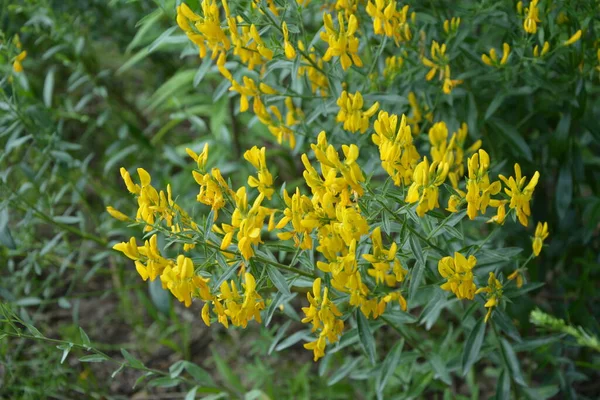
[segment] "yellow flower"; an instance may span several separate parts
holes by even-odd
[[[537,44],[534,48],[534,49],[533,53],[534,57],[542,57],[546,54],[548,53],[550,46],[548,41],[545,41],[540,55],[539,51],[539,47]]]
[[[538,222],[535,232],[533,244],[533,252],[535,256],[539,256],[543,245],[543,241],[549,236],[548,226],[547,222],[541,223],[543,222]]]
[[[114,218],[121,221],[128,221],[129,219],[129,217],[121,212],[110,206],[106,207],[107,212]]]
[[[215,58],[219,52],[228,51],[231,45],[230,41],[221,27],[220,14],[220,10],[217,4],[216,0],[203,0],[201,5],[203,17],[194,13],[185,3],[181,3],[177,8],[177,22],[180,28],[185,32],[189,39],[199,47],[199,53],[202,58],[206,56],[207,48],[213,52],[212,58]],[[225,9],[228,10],[227,3],[224,2]]]
[[[231,218],[231,224],[222,224],[221,230],[214,225],[213,229],[224,236],[221,246],[221,250],[226,250],[231,243],[235,233],[238,241],[237,246],[243,257],[247,260],[254,255],[254,250],[252,246],[262,243],[261,236],[261,230],[264,225],[264,221],[266,217],[271,215],[275,210],[270,209],[260,206],[265,195],[261,194],[256,198],[251,208],[249,206],[245,187],[241,187],[235,194],[236,209],[234,211]]]
[[[13,68],[14,72],[19,73],[23,71],[22,61],[26,58],[27,54],[27,51],[21,51],[15,58],[13,62]]]
[[[136,270],[145,282],[148,278],[152,281],[161,274],[166,267],[172,265],[172,261],[162,257],[158,248],[157,235],[153,235],[149,240],[145,241],[144,246],[138,247],[134,237],[131,238],[129,242],[125,242],[119,243],[113,246],[114,250],[119,251],[129,258],[135,261]]]
[[[410,28],[407,22],[407,18],[409,6],[405,5],[401,10],[396,9],[396,0],[370,0],[366,7],[366,11],[373,19],[373,27],[375,35],[385,35],[388,37],[393,37],[396,45],[403,41],[407,41],[412,38]]]
[[[261,194],[262,194],[270,200],[274,192],[273,185],[273,178],[266,165],[266,148],[262,147],[260,150],[256,145],[252,148],[244,153],[244,158],[256,168],[258,172],[258,178],[251,176],[248,177],[248,182],[249,186],[257,188]]]
[[[500,179],[506,184],[505,191],[511,198],[509,207],[516,210],[517,216],[521,224],[524,226],[528,226],[528,218],[531,214],[529,203],[539,179],[539,173],[537,170],[529,182],[525,187],[526,177],[522,176],[520,166],[518,163],[514,165],[515,177],[511,177],[508,179],[502,175],[499,175]]]
[[[422,217],[427,211],[432,210],[436,207],[439,207],[439,187],[445,180],[448,174],[450,164],[446,163],[434,162],[430,165],[426,156],[416,167],[413,174],[413,182],[408,191],[405,201],[412,204],[418,202],[416,210],[417,214]]]
[[[177,262],[175,266],[168,265],[161,274],[161,281],[180,302],[184,303],[186,307],[190,307],[192,297],[199,297],[207,302],[212,298],[208,285],[209,279],[201,277],[195,274],[193,263],[191,259],[180,254],[177,258]]]
[[[506,64],[507,61],[510,54],[510,45],[507,43],[503,43],[503,56],[499,62],[495,48],[490,49],[489,56],[485,54],[482,55],[482,60],[486,65],[491,66],[499,67]]]
[[[335,304],[328,298],[328,287],[324,288],[321,295],[321,278],[317,278],[313,283],[313,293],[307,293],[307,298],[309,302],[310,306],[301,308],[306,317],[302,319],[302,323],[311,323],[313,332],[320,331],[318,339],[312,342],[304,344],[304,347],[309,350],[313,350],[315,361],[324,356],[327,340],[331,344],[337,342],[344,328],[343,320],[339,318],[342,315]]]
[[[426,80],[428,81],[432,80],[438,71],[440,71],[440,79],[444,78],[443,77],[444,68],[448,61],[445,55],[446,49],[446,44],[439,45],[439,43],[434,40],[432,43],[430,52],[432,60],[422,56],[422,63],[426,66],[432,69],[426,74]]]
[[[447,280],[440,288],[447,291],[451,291],[460,299],[467,299],[472,300],[474,297],[476,286],[473,280],[474,276],[472,270],[478,260],[472,255],[467,258],[456,251],[453,257],[448,256],[441,259],[438,264],[438,270],[441,276]]]
[[[391,56],[386,58],[385,63],[385,67],[383,73],[385,79],[389,82],[393,81],[399,73],[402,68],[404,61],[403,57],[399,56]]]
[[[398,282],[404,281],[407,272],[402,266],[400,262],[396,257],[397,245],[394,241],[388,250],[383,247],[380,227],[376,227],[371,234],[372,244],[372,254],[364,254],[361,256],[373,266],[366,272],[371,276],[375,278],[376,284],[385,283],[389,286],[393,287]],[[393,264],[392,270],[392,274],[390,274],[390,264]]]
[[[506,213],[505,206],[507,202],[508,201],[504,200],[491,199],[489,205],[498,209],[496,215],[491,218],[486,222],[491,223],[493,222],[503,226],[506,217]]]
[[[516,284],[517,288],[521,288],[523,286],[523,282],[524,280],[522,272],[520,269],[517,269],[511,273],[507,278],[508,280],[512,280],[511,281],[516,279]]]
[[[567,40],[563,43],[564,46],[568,46],[573,44],[579,40],[581,40],[580,39],[582,35],[582,31],[581,29],[579,30]]]
[[[448,35],[456,33],[460,25],[461,19],[458,17],[452,17],[452,19],[450,20],[445,20],[443,24],[443,28],[445,33]]]
[[[412,183],[412,175],[420,157],[414,144],[410,126],[407,124],[407,117],[403,114],[398,127],[398,115],[390,115],[384,111],[380,111],[377,119],[374,124],[374,132],[372,136],[373,142],[378,146],[379,150],[382,167],[393,179],[395,185],[408,184]]]
[[[265,304],[261,296],[256,291],[256,282],[254,276],[248,272],[244,275],[245,282],[243,283],[244,293],[241,295],[236,284],[233,280],[229,283],[223,282],[220,288],[221,293],[218,295],[218,299],[213,301],[214,308],[219,317],[219,322],[228,327],[227,319],[229,319],[233,325],[245,328],[249,322],[253,319],[260,323],[261,321],[260,311],[265,308]]]
[[[242,80],[244,85],[240,85],[236,80],[231,80],[231,86],[229,90],[237,92],[241,95],[240,102],[240,112],[244,112],[248,110],[249,106],[249,98],[255,97],[254,98],[255,103],[261,94],[277,94],[277,91],[269,86],[261,82],[257,87],[256,83],[252,79],[247,76],[243,76]]]
[[[360,131],[361,134],[365,133],[369,126],[369,118],[375,114],[379,107],[379,103],[375,102],[368,110],[363,111],[363,99],[361,93],[349,94],[345,91],[343,91],[337,101],[337,104],[340,108],[336,118],[336,122],[343,122],[344,129],[353,133]]]
[[[286,22],[283,22],[282,27],[282,29],[284,37],[284,49],[285,55],[288,59],[292,59],[296,57],[296,52],[294,48],[291,44],[289,40],[289,33],[288,28]]]
[[[525,9],[526,14],[527,14],[523,24],[524,30],[528,33],[533,34],[537,32],[537,23],[541,22],[539,18],[539,9],[537,8],[538,0],[532,0],[528,8]]]
[[[344,23],[344,19],[342,13],[338,14],[339,31],[335,29],[331,15],[326,12],[323,17],[324,22],[325,32],[321,32],[320,36],[323,41],[328,42],[329,47],[323,57],[323,61],[327,62],[333,57],[340,57],[342,68],[345,70],[354,64],[360,68],[363,64],[358,54],[359,40],[354,35],[358,27],[358,22],[355,16],[351,15],[349,19],[347,29]]]
[[[499,301],[502,296],[502,289],[503,287],[500,281],[498,280],[493,272],[489,272],[488,286],[481,288],[476,291],[476,294],[481,293],[487,293],[486,297],[487,301],[484,306],[489,309],[488,310],[484,320],[487,323],[491,315],[493,308],[497,306]]]

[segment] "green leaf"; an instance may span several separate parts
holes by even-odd
[[[219,354],[213,347],[211,350],[218,371],[223,380],[239,392],[242,393],[245,391],[243,386],[241,382],[237,376],[233,372]]]
[[[394,346],[389,352],[383,362],[376,379],[376,386],[378,394],[382,394],[390,377],[393,375],[396,369],[399,364],[404,342],[403,338],[394,345]]]
[[[424,264],[417,262],[413,267],[411,271],[411,276],[409,286],[409,302],[412,301],[419,288],[422,278],[424,271]]]
[[[495,395],[496,400],[510,400],[510,389],[511,385],[510,381],[510,377],[506,370],[503,369],[498,379],[496,386],[496,397]]]
[[[183,372],[185,365],[185,361],[181,360],[177,361],[169,367],[169,376],[172,378],[176,378]]]
[[[267,264],[266,267],[269,277],[275,286],[278,290],[280,292],[287,296],[291,295],[290,289],[288,284],[285,278],[277,268],[271,265]]]
[[[109,359],[105,356],[100,354],[93,354],[91,355],[84,356],[80,358],[79,357],[79,361],[84,362],[102,362],[107,360]]]
[[[172,26],[166,30],[153,42],[149,45],[147,49],[148,53],[152,52],[156,49],[162,44],[168,40],[172,33],[176,31],[179,28],[176,26]]]
[[[462,366],[463,376],[466,376],[472,366],[477,360],[484,340],[486,325],[483,317],[477,321],[477,322],[471,331],[465,343],[465,346],[462,355]]]
[[[433,369],[441,380],[448,385],[452,385],[452,380],[450,376],[449,372],[445,363],[439,354],[434,353],[429,356],[429,361]]]
[[[351,359],[347,360],[343,366],[332,375],[327,384],[331,386],[342,380],[344,378],[353,370],[360,360],[360,357],[355,359]]]
[[[523,377],[518,359],[510,343],[505,339],[501,338],[502,347],[504,351],[513,380],[518,384],[526,387],[527,385]]]
[[[556,210],[560,220],[564,219],[570,206],[572,200],[573,186],[572,174],[568,165],[562,165],[558,176],[558,180],[556,186]]]
[[[502,104],[505,100],[505,96],[501,94],[498,94],[492,101],[489,105],[485,113],[484,118],[486,120],[488,120],[497,110]]]
[[[153,380],[148,383],[149,386],[154,387],[169,388],[177,386],[182,381],[179,379],[175,378],[175,379],[168,377],[160,377]]]
[[[37,305],[41,304],[41,299],[38,297],[26,297],[18,300],[13,303],[17,306],[22,306],[24,307]]]
[[[368,356],[372,365],[375,365],[376,359],[376,355],[375,342],[373,334],[370,329],[369,322],[362,312],[358,308],[356,312],[357,316],[357,326],[359,338],[363,349]]]
[[[533,158],[531,150],[523,138],[516,130],[514,126],[503,121],[499,119],[491,119],[490,122],[492,125],[496,127],[496,131],[507,141],[511,148],[524,156],[528,161],[532,161]]]
[[[205,57],[202,62],[195,75],[193,79],[193,87],[197,87],[204,77],[212,65],[212,59],[209,57]]]
[[[89,349],[91,345],[91,342],[88,336],[81,326],[80,328],[79,326],[79,331],[81,339],[83,346],[84,346]]]
[[[67,343],[69,344],[62,344],[57,346],[58,349],[63,350],[63,352],[60,363],[63,364],[71,350],[73,345],[72,343]]]
[[[207,371],[196,364],[191,362],[185,361],[184,363],[184,367],[186,371],[196,382],[209,385],[213,385],[214,384],[213,380],[211,376]]]
[[[198,386],[194,386],[186,395],[184,399],[185,400],[194,400],[196,396],[196,393],[199,387]]]
[[[134,368],[144,368],[144,364],[131,355],[128,351],[123,348],[120,349],[121,353],[130,366]]]
[[[54,83],[55,67],[51,67],[46,75],[44,83],[43,94],[43,98],[45,106],[49,108],[52,106],[52,100],[54,88]]]

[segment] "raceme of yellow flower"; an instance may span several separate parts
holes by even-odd
[[[413,137],[405,115],[402,115],[399,126],[398,123],[398,116],[393,114],[391,115],[384,111],[380,111],[377,119],[374,124],[374,132],[372,136],[373,142],[378,146],[379,150],[382,167],[390,176],[393,180],[395,185],[399,186],[403,184],[407,185],[411,183],[414,170],[420,159],[420,155],[413,143]]]
[[[490,49],[489,56],[485,54],[482,55],[482,60],[486,65],[491,66],[499,67],[505,65],[508,60],[510,53],[510,45],[507,43],[503,43],[503,56],[499,61],[495,48]]]
[[[208,285],[209,279],[201,277],[195,274],[192,260],[184,255],[178,255],[176,265],[167,265],[161,275],[161,282],[175,297],[187,307],[191,306],[193,294],[205,301],[212,299]]]
[[[453,34],[457,32],[460,25],[461,20],[460,17],[453,17],[449,20],[445,20],[443,24],[443,28],[445,33],[448,35]]]
[[[231,42],[221,27],[220,14],[220,10],[217,4],[216,0],[203,0],[201,4],[202,12],[202,16],[193,12],[186,3],[181,3],[177,8],[177,23],[181,29],[185,32],[189,39],[198,46],[200,57],[205,57],[208,49],[212,50],[212,58],[216,58],[219,52],[229,50],[231,46]],[[223,1],[225,9],[228,9],[226,1]]]
[[[394,241],[387,250],[383,247],[381,233],[381,227],[376,227],[371,234],[372,244],[372,254],[364,254],[361,256],[373,266],[366,272],[375,279],[376,284],[384,283],[392,288],[398,283],[403,282],[408,271],[405,270],[396,256],[397,250],[397,245]]]
[[[467,214],[472,221],[477,216],[478,210],[484,215],[491,199],[491,196],[499,193],[501,189],[501,183],[497,181],[490,183],[488,172],[490,162],[489,155],[483,149],[479,149],[478,153],[475,153],[468,161],[468,171],[466,199],[467,203]]]
[[[524,30],[528,33],[533,34],[537,33],[537,24],[541,22],[539,18],[539,10],[537,6],[539,0],[532,0],[529,5],[529,7],[525,9],[526,16],[523,25]]]
[[[337,104],[340,108],[336,118],[336,122],[343,122],[344,129],[350,132],[354,133],[358,131],[363,135],[369,127],[369,118],[375,114],[379,107],[379,103],[375,102],[370,108],[363,112],[363,98],[360,92],[356,92],[355,94],[349,94],[345,91],[343,91],[337,101]]]
[[[413,175],[413,181],[404,200],[408,203],[418,203],[416,209],[417,215],[424,216],[426,212],[434,209],[439,206],[439,187],[445,180],[448,174],[449,168],[449,164],[445,162],[441,163],[436,161],[430,164],[426,156],[415,168]]]
[[[505,183],[505,191],[511,198],[509,206],[510,208],[515,210],[518,218],[521,224],[526,227],[528,224],[528,218],[531,214],[529,201],[531,201],[532,195],[539,179],[539,171],[535,172],[529,183],[525,186],[526,177],[521,175],[521,169],[519,164],[515,164],[514,167],[515,173],[515,177],[506,178],[505,176],[499,174],[499,178]]]
[[[338,341],[344,328],[344,323],[341,317],[341,313],[335,304],[329,298],[328,288],[326,286],[321,292],[321,278],[316,278],[313,283],[313,293],[307,293],[307,298],[310,306],[301,308],[305,315],[305,319],[302,319],[302,323],[311,323],[313,332],[319,331],[319,337],[315,341],[304,344],[304,347],[309,350],[313,350],[315,361],[324,356],[327,341],[332,344]]]
[[[375,35],[385,35],[394,39],[396,45],[404,41],[409,41],[412,37],[409,24],[407,22],[407,18],[409,6],[405,5],[401,10],[397,9],[396,0],[370,0],[366,7],[366,11],[373,19],[373,27]]]
[[[244,153],[244,158],[258,170],[258,177],[250,176],[248,178],[248,185],[255,188],[268,199],[270,200],[274,192],[273,185],[273,178],[266,165],[266,148],[263,146],[260,150],[256,145],[252,148]]]
[[[547,221],[543,223],[539,221],[536,227],[532,248],[533,246],[533,252],[535,256],[539,256],[540,252],[541,252],[544,240],[548,237],[549,234]]]
[[[471,300],[474,298],[476,287],[472,270],[475,266],[477,262],[476,258],[471,254],[468,259],[463,255],[456,251],[453,257],[448,256],[441,259],[438,264],[438,271],[442,277],[446,279],[446,282],[440,286],[444,290],[453,292],[459,299],[467,299]]]
[[[331,15],[326,12],[323,16],[325,30],[320,36],[323,41],[327,42],[329,46],[322,60],[326,62],[335,57],[339,57],[343,70],[347,70],[353,64],[359,67],[363,66],[362,61],[358,54],[359,40],[354,36],[358,27],[358,22],[354,14],[349,17],[347,28],[344,22],[344,18],[342,13],[338,13],[338,22],[339,30],[335,29]]]
[[[481,293],[486,293],[487,300],[484,306],[489,309],[488,310],[484,320],[487,323],[492,313],[493,307],[497,307],[502,296],[503,288],[502,283],[498,280],[493,272],[489,272],[488,286],[481,288],[476,291],[476,294]]]
[[[450,94],[453,88],[457,85],[462,83],[462,80],[455,80],[451,79],[451,71],[448,59],[446,55],[446,45],[445,43],[440,46],[439,43],[434,40],[432,43],[430,52],[431,56],[431,60],[424,56],[420,59],[424,65],[430,69],[426,76],[426,80],[429,81],[433,79],[437,73],[439,76],[439,80],[443,81],[443,92],[446,94]]]

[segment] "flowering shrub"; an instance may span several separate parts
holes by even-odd
[[[151,301],[164,312],[155,297],[169,293],[215,333],[219,326],[258,329],[272,338],[268,354],[297,345],[302,356],[315,360],[320,377],[335,367],[327,382],[332,385],[346,377],[361,381],[380,398],[402,390],[409,397],[461,393],[464,380],[472,393],[491,385],[499,398],[548,398],[559,389],[570,392],[581,376],[573,373],[572,351],[558,345],[559,336],[525,338],[532,300],[546,308],[569,306],[567,322],[535,310],[530,323],[573,339],[578,345],[598,349],[594,326],[571,320],[593,314],[593,271],[578,281],[577,266],[594,264],[600,201],[598,197],[595,116],[600,53],[595,32],[595,2],[564,3],[547,1],[462,3],[374,1],[160,1],[161,8],[146,17],[126,53],[142,43],[151,43],[112,73],[98,67],[97,51],[81,39],[55,43],[43,32],[50,19],[28,0],[27,6],[10,6],[17,14],[29,7],[33,16],[16,35],[3,36],[0,54],[3,63],[1,126],[9,133],[2,161],[16,159],[31,141],[33,149],[23,163],[23,176],[4,174],[8,197],[0,217],[0,241],[9,245],[10,269],[25,254],[27,270],[57,267],[53,263],[85,259],[86,246],[72,245],[73,236],[104,251],[109,237],[128,235],[128,240],[94,256],[88,277],[117,255],[134,262],[129,272],[150,283]],[[188,353],[166,373],[145,366],[125,350],[123,363],[95,348],[81,329],[81,345],[45,337],[26,319],[1,306],[5,321],[13,321],[0,335],[57,343],[64,361],[72,348],[90,353],[81,362],[109,361],[134,368],[153,378],[149,386],[188,385],[183,369],[193,375]],[[150,97],[144,92],[122,96],[113,79],[158,49],[168,49],[171,59],[194,69],[180,70]],[[81,123],[105,147],[105,175],[121,163],[120,175],[134,202],[116,192],[99,195],[107,184],[95,169],[87,167],[97,149],[92,145],[69,157],[78,147],[54,135],[77,137]],[[51,225],[54,238],[40,247],[34,239],[30,250],[23,247],[23,231],[13,240],[8,229],[14,208],[27,215],[32,232]],[[20,309],[54,299],[49,285],[30,292],[28,271],[14,290]],[[61,200],[70,190],[67,173],[33,176],[41,159],[45,165],[67,166],[79,180],[72,188],[72,205]],[[116,221],[108,221],[80,196],[95,181],[94,189]],[[246,389],[234,379],[221,388],[196,376],[194,380],[222,393],[242,394]],[[198,143],[181,145],[182,133],[208,131],[213,137],[196,137]],[[536,365],[567,364],[541,379]],[[567,302],[572,294],[561,292],[575,281],[580,299]],[[86,215],[99,224],[97,236],[89,232]],[[592,355],[578,355],[578,366],[586,368]],[[69,70],[68,95],[58,96]],[[169,70],[171,62],[156,56],[155,63]],[[73,37],[73,31],[56,22],[63,35]],[[192,329],[171,321],[173,332]],[[173,25],[168,31],[151,24],[159,21]],[[231,132],[223,121],[223,110],[230,114]],[[43,61],[56,58],[60,63],[45,69]],[[234,150],[224,158],[223,141]],[[169,74],[148,68],[154,78]],[[114,134],[102,140],[97,128]],[[220,372],[225,364],[212,352]],[[179,146],[155,147],[162,140]],[[531,296],[546,281],[550,287]],[[58,306],[71,307],[64,296]],[[241,159],[225,165],[222,158]],[[42,56],[39,43],[49,48]]]
[[[527,229],[531,219],[530,203],[541,174],[533,169],[523,174],[520,164],[515,164],[513,176],[498,174],[500,160],[491,159],[484,142],[469,132],[468,122],[444,119],[442,103],[466,97],[471,75],[466,68],[458,73],[458,48],[477,24],[461,17],[437,21],[395,1],[338,2],[325,6],[309,2],[279,4],[271,1],[244,3],[204,0],[196,8],[183,2],[177,6],[177,25],[198,48],[200,57],[214,59],[225,85],[234,97],[240,95],[239,113],[251,112],[273,135],[277,142],[299,155],[304,169],[302,182],[291,186],[274,178],[267,148],[254,146],[243,156],[258,172],[248,177],[247,186],[233,187],[216,166],[209,169],[209,149],[206,144],[200,154],[186,149],[198,166],[191,174],[201,188],[196,200],[210,208],[192,217],[175,202],[170,184],[165,191],[154,188],[148,171],[138,167],[136,183],[124,167],[120,173],[138,204],[137,215],[131,218],[109,207],[109,211],[115,218],[142,225],[147,239],[141,246],[134,237],[113,247],[132,260],[143,280],[160,278],[161,285],[189,307],[193,298],[201,302],[203,322],[245,327],[251,320],[269,322],[279,306],[288,307],[294,292],[308,289],[303,321],[312,332],[304,345],[318,361],[356,327],[360,343],[373,364],[377,359],[372,331],[386,324],[403,333],[399,325],[455,297],[461,301],[465,318],[484,312],[483,323],[497,324],[505,334],[511,335],[510,319],[505,313],[506,302],[523,294],[528,261],[540,253],[549,225],[539,222],[532,245],[520,243],[529,255],[522,260],[521,249],[503,249],[487,241],[506,225],[517,222]],[[509,14],[512,20],[522,21],[512,43],[503,42],[501,59],[494,48],[482,50],[479,69],[506,69],[506,74],[515,74],[519,68],[543,64],[548,57],[574,57],[583,32],[541,18],[537,0],[524,7],[521,1]],[[478,357],[485,326],[480,324],[473,328],[464,348],[463,365],[465,374]],[[409,111],[398,112],[403,96],[405,71],[415,89],[407,94]],[[532,35],[545,24],[550,24],[544,44]],[[162,252],[157,246],[157,236],[164,236],[171,245]],[[507,371],[517,383],[524,385],[509,362]],[[444,375],[432,360],[434,370],[444,381]]]

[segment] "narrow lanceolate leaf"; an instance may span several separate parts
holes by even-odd
[[[383,392],[389,379],[394,373],[400,361],[400,358],[404,343],[404,339],[398,341],[390,351],[386,357],[383,363],[377,378],[376,384],[378,394]]]
[[[474,363],[477,361],[484,338],[485,334],[485,327],[484,318],[481,318],[475,325],[471,331],[466,341],[462,356],[462,364],[463,376],[465,376],[468,372]]]
[[[87,348],[89,348],[91,344],[91,342],[88,336],[81,326],[79,329],[82,342],[83,345]]]
[[[496,397],[495,395],[496,400],[510,400],[510,389],[511,385],[510,380],[510,375],[506,370],[502,370],[500,375],[496,384]]]
[[[288,284],[285,278],[277,268],[267,264],[267,272],[271,280],[279,292],[283,293],[285,295],[291,295],[290,289]]]
[[[43,96],[45,106],[49,108],[52,106],[52,100],[54,88],[54,81],[55,69],[53,66],[48,72],[44,81]]]
[[[374,337],[370,329],[369,323],[367,319],[361,311],[357,309],[357,324],[359,339],[364,350],[369,358],[372,365],[375,365],[376,357],[375,342]]]
[[[99,354],[92,354],[94,355],[89,355],[79,358],[79,361],[84,362],[101,362],[107,360],[106,356]]]
[[[517,358],[516,354],[511,345],[506,339],[502,338],[501,341],[503,350],[507,360],[511,375],[514,381],[518,384],[526,387],[527,385],[523,377],[518,359]]]

